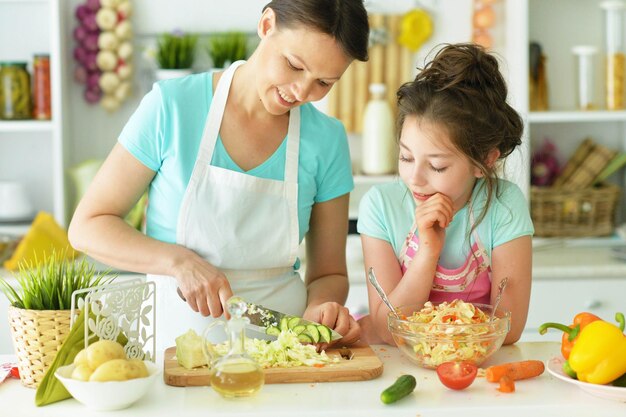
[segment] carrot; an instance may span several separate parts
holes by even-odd
[[[490,382],[499,382],[503,376],[508,375],[513,380],[520,380],[535,377],[541,375],[545,369],[544,362],[537,360],[527,360],[523,361],[520,361],[491,366],[486,369],[486,379]]]
[[[515,383],[513,379],[509,376],[505,375],[500,378],[499,382],[499,386],[498,390],[501,392],[506,393],[511,393],[515,392]]]

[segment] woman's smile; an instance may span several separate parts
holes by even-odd
[[[278,100],[279,102],[282,106],[291,108],[297,101],[295,98],[282,91],[281,89],[277,87],[276,89]]]

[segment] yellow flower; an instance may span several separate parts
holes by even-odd
[[[398,40],[399,44],[408,48],[414,52],[416,52],[427,39],[431,36],[433,29],[433,24],[431,18],[424,10],[418,9],[414,9],[403,16],[401,23],[401,28]]]

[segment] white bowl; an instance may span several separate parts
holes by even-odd
[[[105,411],[122,409],[129,406],[144,396],[157,378],[160,372],[156,365],[149,361],[144,361],[150,376],[143,378],[138,378],[125,381],[88,382],[71,379],[70,376],[76,365],[69,365],[57,368],[55,375],[62,383],[68,391],[75,399],[89,408],[95,410]]]

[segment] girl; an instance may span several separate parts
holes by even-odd
[[[348,292],[345,247],[348,224],[348,196],[353,186],[346,134],[341,123],[317,111],[309,102],[323,99],[354,59],[366,60],[369,26],[362,0],[273,0],[264,8],[258,24],[259,45],[247,62],[239,61],[222,73],[205,73],[156,83],[124,128],[117,143],[76,210],[69,229],[72,246],[111,266],[147,274],[157,287],[157,353],[174,344],[174,338],[191,328],[199,332],[207,326],[209,318],[223,315],[226,300],[234,293],[251,302],[325,324],[344,336],[343,344],[358,339],[359,327],[343,305]],[[148,186],[150,202],[147,211],[147,236],[135,231],[122,220]],[[304,283],[296,270],[298,246],[306,234],[308,266]]]
[[[495,58],[474,44],[445,45],[411,83],[404,84],[398,91],[399,181],[374,187],[363,198],[359,208],[358,229],[361,235],[366,271],[372,266],[381,285],[394,306],[458,299],[469,302],[492,304],[499,284],[507,276],[508,283],[499,307],[512,312],[512,325],[504,343],[513,343],[519,339],[526,321],[531,285],[531,237],[534,231],[525,198],[516,184],[496,178],[497,162],[507,156],[520,144],[523,127],[521,117],[506,103],[507,89]],[[368,284],[370,315],[360,320],[364,339],[371,343],[382,341],[392,343],[386,320],[389,311],[372,286]]]

